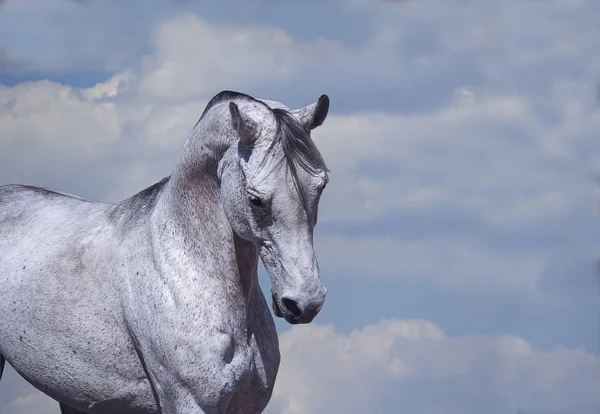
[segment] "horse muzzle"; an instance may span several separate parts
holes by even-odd
[[[291,298],[286,297],[278,298],[276,294],[272,292],[272,306],[275,316],[284,318],[289,324],[307,324],[311,322],[321,310],[324,304],[327,291],[323,286],[322,293],[312,300],[308,301],[297,301]]]

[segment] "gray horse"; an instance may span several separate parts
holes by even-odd
[[[74,196],[37,187],[9,185],[0,188],[0,366],[7,360],[29,383],[60,403],[62,413],[150,413],[177,414],[262,412],[270,399],[280,361],[277,331],[256,277],[259,257],[270,276],[273,312],[291,324],[310,323],[322,308],[326,295],[313,248],[313,234],[320,196],[328,180],[327,168],[309,133],[324,122],[330,105],[326,94],[307,107],[292,111],[277,102],[256,99],[241,93],[225,91],[213,97],[187,139],[171,175],[130,198],[114,205],[86,201]]]

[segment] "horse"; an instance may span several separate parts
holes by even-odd
[[[114,204],[96,202],[47,188],[22,185],[0,186],[0,367],[7,361],[27,382],[59,403],[62,414],[139,414],[262,413],[271,397],[281,358],[274,319],[258,282],[258,264],[261,259],[270,279],[272,313],[291,324],[309,324],[323,307],[327,291],[321,280],[313,243],[319,202],[330,173],[310,134],[326,120],[330,97],[322,94],[315,103],[293,111],[280,103],[226,90],[214,96],[189,134],[169,176],[125,200]]]

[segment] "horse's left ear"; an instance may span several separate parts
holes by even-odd
[[[324,94],[319,97],[318,101],[303,108],[297,111],[301,122],[305,128],[305,129],[310,130],[314,129],[322,125],[326,118],[329,110],[330,100],[327,95]]]
[[[229,108],[231,119],[233,129],[237,132],[239,136],[242,141],[250,144],[254,142],[258,138],[259,132],[259,128],[256,122],[241,111],[235,103],[232,100],[229,104]]]

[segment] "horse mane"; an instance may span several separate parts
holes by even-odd
[[[287,169],[291,176],[294,187],[300,198],[300,202],[307,213],[311,211],[308,205],[308,198],[305,189],[300,185],[299,168],[314,176],[321,172],[325,172],[327,180],[327,173],[330,172],[320,152],[311,138],[309,133],[290,112],[278,108],[272,110],[276,120],[276,137],[271,146],[270,150],[277,144],[281,145],[286,161]]]
[[[249,95],[239,92],[228,90],[224,90],[215,95],[208,103],[200,117],[194,127],[195,128],[208,112],[211,109],[218,104],[222,103],[226,101],[237,100],[244,100],[259,103],[270,109],[268,105],[261,101]]]

